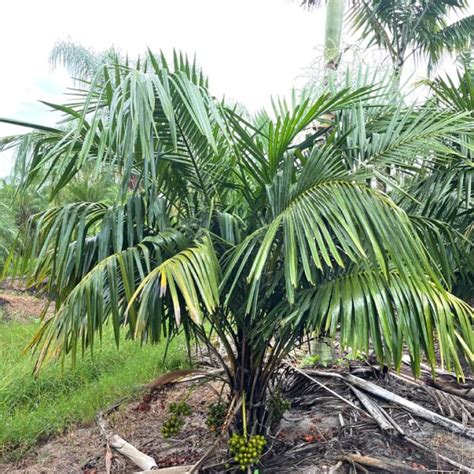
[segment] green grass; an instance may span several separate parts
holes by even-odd
[[[166,344],[141,346],[137,341],[123,340],[118,352],[111,337],[105,336],[101,346],[97,345],[93,357],[89,354],[78,360],[74,371],[68,359],[63,370],[58,362],[44,367],[38,378],[32,376],[34,358],[21,352],[39,326],[37,322],[26,324],[10,322],[0,324],[0,457],[10,458],[17,457],[23,453],[42,437],[63,431],[67,426],[77,422],[87,423],[94,419],[97,412],[117,400],[138,393],[140,385],[148,382],[162,372],[186,366],[186,352],[181,341],[177,339],[171,344],[164,365],[163,360]]]

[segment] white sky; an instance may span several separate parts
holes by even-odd
[[[3,67],[0,77],[0,116],[52,125],[57,118],[36,100],[40,99],[60,103],[62,93],[68,85],[68,77],[64,70],[50,70],[48,55],[57,40],[69,38],[97,51],[101,51],[113,45],[133,57],[147,49],[169,51],[174,47],[192,55],[196,53],[198,62],[209,77],[212,91],[243,103],[248,109],[253,110],[268,105],[270,96],[287,94],[316,54],[313,48],[322,44],[324,33],[324,9],[305,10],[298,0],[101,0],[73,2],[62,0],[5,0],[1,5],[2,20],[0,27],[0,56]],[[0,153],[0,177],[7,175],[11,168],[11,152]],[[27,131],[22,128],[0,124],[0,136]]]

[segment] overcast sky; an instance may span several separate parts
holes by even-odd
[[[142,53],[146,48],[168,52],[175,48],[195,56],[209,78],[212,92],[239,101],[252,110],[268,105],[270,96],[287,94],[317,53],[313,49],[322,44],[324,33],[324,9],[307,10],[301,7],[298,0],[136,0],[83,0],[76,2],[53,0],[7,0],[2,3],[2,20],[0,30],[0,49],[2,68],[0,79],[0,116],[53,125],[56,117],[37,101],[41,99],[53,102],[61,101],[61,94],[69,84],[67,74],[61,69],[52,71],[48,62],[48,55],[56,41],[70,38],[99,52],[113,45],[132,56]],[[11,153],[0,153],[0,177],[7,175],[11,168]],[[25,131],[21,128],[0,124],[0,136]]]

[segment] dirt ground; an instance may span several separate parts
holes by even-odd
[[[409,437],[426,446],[426,451],[415,447],[398,434],[382,432],[376,422],[360,410],[355,409],[320,386],[306,379],[290,377],[284,395],[292,400],[292,408],[286,412],[274,436],[270,438],[269,448],[262,458],[263,464],[258,471],[262,473],[322,473],[385,472],[349,460],[347,456],[356,454],[397,463],[391,472],[465,472],[443,461],[437,454],[443,455],[469,468],[474,468],[474,442],[425,421],[392,404],[381,402],[382,406]],[[153,393],[145,392],[141,399],[119,405],[108,411],[104,418],[111,429],[140,450],[154,458],[159,468],[195,464],[216,440],[205,424],[209,404],[218,399],[219,384],[194,384],[189,382],[168,385]],[[0,464],[0,473],[82,473],[93,474],[106,471],[106,441],[98,425],[77,426],[60,436],[45,440],[18,462]],[[368,377],[376,383],[432,410],[445,409],[430,391],[412,386],[390,376]],[[188,417],[182,431],[173,439],[164,440],[160,430],[168,415],[167,407],[170,402],[185,399],[192,408],[192,415]],[[226,452],[223,441],[205,466],[204,472],[225,472]],[[350,389],[341,380],[321,379],[325,385],[345,399],[359,405]],[[117,473],[138,471],[136,467],[118,453],[114,453],[112,460],[112,472]],[[459,420],[464,416],[470,418],[466,423],[470,426],[474,412],[469,411],[467,415],[457,411],[453,404],[451,418]],[[462,405],[472,410],[472,403],[466,400]]]
[[[121,405],[105,416],[107,423],[112,430],[137,448],[153,457],[159,467],[195,463],[215,440],[215,435],[208,430],[205,421],[208,405],[218,399],[216,392],[208,386],[195,386],[188,384],[177,384],[165,388],[151,396],[146,394],[143,399]],[[0,464],[0,473],[92,473],[105,472],[106,441],[98,426],[94,424],[90,426],[77,426],[62,435],[44,441],[17,463]],[[182,430],[175,438],[166,440],[162,437],[161,428],[164,420],[169,416],[167,407],[170,402],[182,400],[185,396],[192,409],[192,415],[186,418],[186,422]],[[116,453],[112,461],[113,472],[133,472],[138,468]]]
[[[23,291],[9,289],[7,290],[0,289],[0,321],[7,322],[11,321],[26,322],[31,321],[32,318],[39,318],[45,305],[45,299]],[[48,313],[52,313],[52,308],[48,308]]]

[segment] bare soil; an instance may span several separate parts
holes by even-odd
[[[110,410],[106,417],[109,426],[120,436],[139,449],[153,457],[159,467],[196,463],[216,438],[214,434],[209,432],[205,423],[207,406],[219,398],[211,386],[195,386],[187,384],[176,384],[151,395],[145,394],[143,399],[124,404]],[[89,426],[75,426],[62,435],[45,440],[18,462],[0,464],[0,473],[86,473],[91,474],[105,471],[106,440],[96,424]],[[160,431],[162,424],[169,416],[167,406],[170,402],[183,400],[185,397],[193,410],[192,416],[186,418],[186,423],[176,438],[165,440]],[[112,461],[113,472],[132,472],[138,469],[119,454],[115,454]]]
[[[32,319],[40,317],[45,306],[45,299],[39,296],[18,290],[10,289],[0,289],[0,322],[7,322],[11,321],[24,322],[30,322]],[[48,310],[48,314],[52,314],[52,309],[51,306]]]

